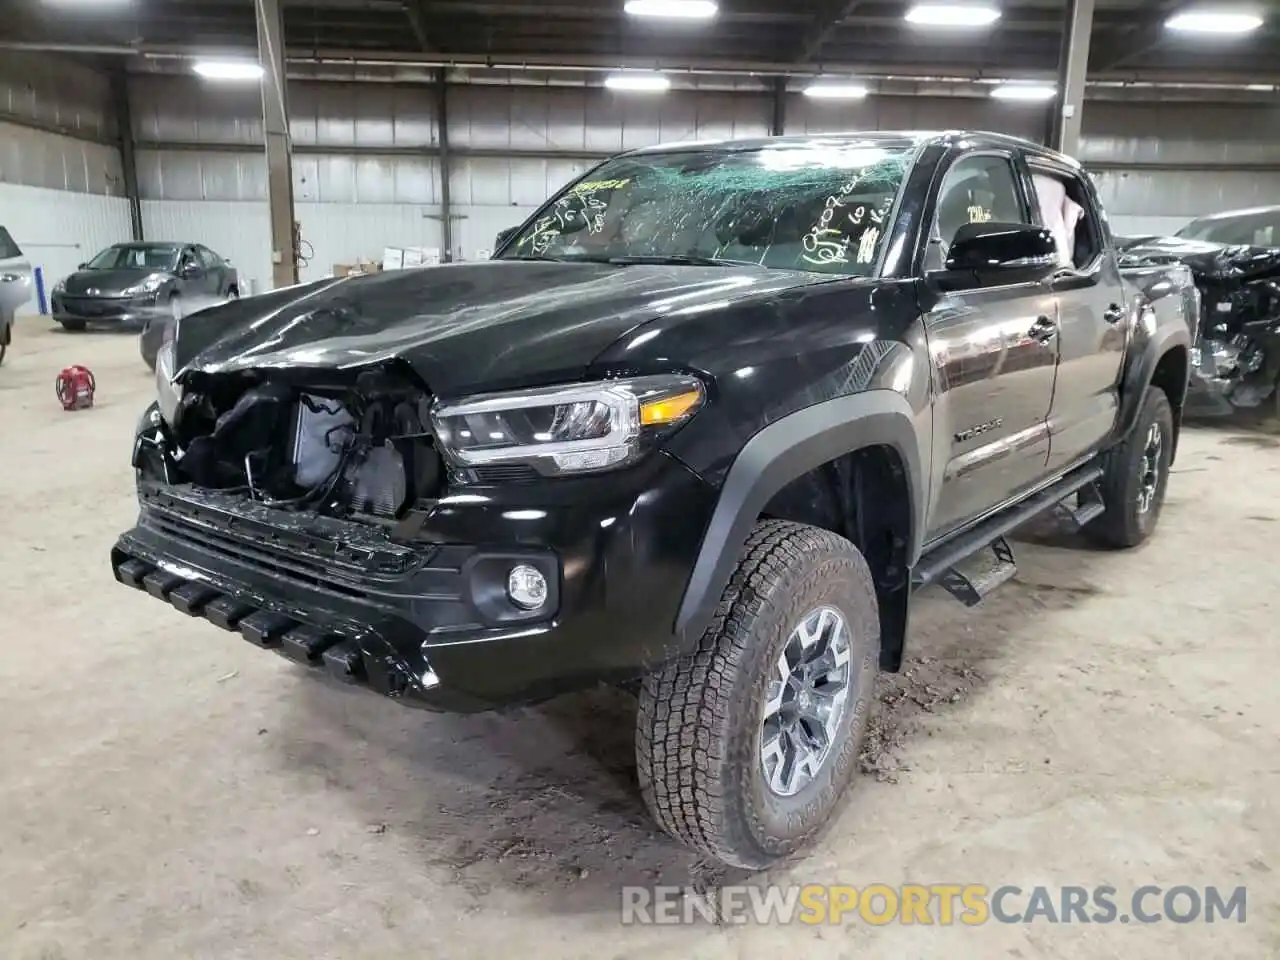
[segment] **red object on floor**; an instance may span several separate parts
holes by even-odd
[[[58,399],[65,410],[70,411],[93,407],[96,384],[94,376],[88,368],[78,365],[74,365],[61,370],[55,382],[55,387]]]

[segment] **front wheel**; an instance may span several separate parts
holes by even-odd
[[[86,329],[86,321],[82,320],[61,320],[60,322],[64,329],[69,332],[80,332]]]
[[[670,834],[704,854],[734,866],[758,870],[798,851],[816,837],[833,817],[853,776],[869,713],[880,652],[878,604],[868,564],[852,542],[821,529],[788,522],[763,521],[751,533],[713,621],[693,652],[646,676],[639,694],[637,758],[641,792],[656,821]]]
[[[1146,540],[1155,529],[1164,503],[1173,451],[1174,427],[1172,408],[1164,391],[1152,385],[1147,390],[1137,423],[1128,437],[1109,452],[1102,487],[1102,496],[1105,512],[1086,527],[1086,532],[1104,544],[1119,548],[1134,547]]]

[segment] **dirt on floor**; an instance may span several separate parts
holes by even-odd
[[[1019,536],[1019,577],[973,611],[935,591],[916,604],[905,672],[884,679],[860,777],[844,813],[810,855],[754,877],[704,864],[654,830],[636,793],[630,698],[606,689],[509,712],[468,717],[421,715],[357,690],[339,689],[200,621],[188,619],[112,581],[107,551],[135,515],[129,455],[133,426],[153,389],[132,335],[61,333],[24,319],[0,374],[0,704],[0,956],[7,960],[142,958],[646,958],[1069,958],[1280,955],[1279,697],[1280,444],[1272,434],[1218,427],[1187,430],[1158,537],[1134,553],[1105,553],[1043,523]],[[1247,889],[1246,921],[1090,923],[870,924],[855,913],[834,924],[622,925],[622,887],[676,885],[696,898],[733,884],[975,884],[1021,887],[1005,908],[1018,913],[1035,887],[1113,886],[1123,915],[1139,886]],[[77,361],[98,375],[98,407],[64,414],[53,397],[55,372]]]

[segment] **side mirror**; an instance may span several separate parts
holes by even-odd
[[[182,264],[179,271],[181,276],[185,278],[190,278],[196,276],[200,271],[200,267],[195,262],[187,262]]]
[[[519,227],[512,227],[500,231],[496,236],[494,248],[495,252],[500,249],[519,231]]]
[[[945,289],[955,290],[1016,283],[1037,282],[1050,277],[1060,266],[1056,244],[1050,231],[1041,227],[1018,223],[985,222],[967,224],[958,229],[947,255],[945,269],[929,275]]]
[[[78,265],[77,269],[82,270],[86,269],[87,265],[87,262],[83,262]]]

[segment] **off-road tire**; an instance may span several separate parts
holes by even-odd
[[[734,866],[757,870],[799,851],[817,837],[836,814],[855,770],[873,697],[880,652],[879,613],[871,573],[861,553],[848,540],[819,528],[773,520],[760,522],[751,533],[713,619],[694,651],[647,675],[640,690],[636,742],[639,782],[646,804],[661,828],[702,854]],[[795,628],[809,612],[825,605],[842,614],[850,633],[849,698],[830,751],[814,779],[793,796],[778,796],[768,786],[761,761],[761,732],[769,671]]]
[[[1162,509],[1167,488],[1174,437],[1174,424],[1172,408],[1164,391],[1155,385],[1147,389],[1137,422],[1127,438],[1107,453],[1106,472],[1100,484],[1105,512],[1085,527],[1086,532],[1099,543],[1116,548],[1132,548],[1144,542],[1155,529]],[[1139,494],[1144,478],[1143,462],[1149,435],[1154,424],[1160,429],[1162,441],[1158,464],[1159,470],[1154,500],[1147,512],[1139,510]]]
[[[87,325],[86,321],[82,320],[63,320],[59,321],[64,329],[69,332],[81,332],[85,330]]]

